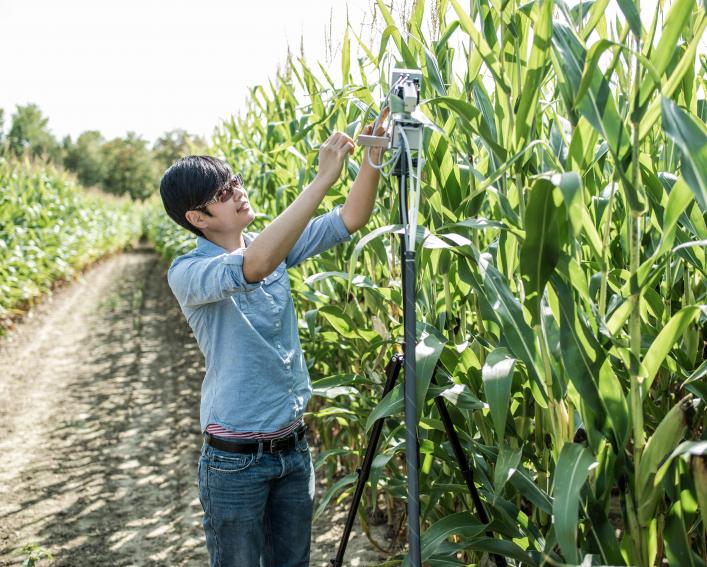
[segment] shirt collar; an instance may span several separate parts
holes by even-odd
[[[197,236],[197,240],[196,242],[198,251],[209,256],[214,256],[223,254],[228,252],[225,249],[202,236]],[[247,247],[253,239],[249,234],[244,232],[243,237]]]

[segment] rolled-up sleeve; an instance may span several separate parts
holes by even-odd
[[[303,232],[285,259],[287,267],[294,267],[306,259],[318,255],[339,243],[351,240],[351,236],[344,223],[340,213],[342,205],[338,205],[330,211],[310,220]]]
[[[247,282],[243,273],[244,247],[230,253],[209,257],[193,257],[173,262],[168,271],[167,277],[169,285],[178,301],[182,306],[191,307],[222,300],[239,292],[251,291],[261,286],[263,281],[253,282]]]

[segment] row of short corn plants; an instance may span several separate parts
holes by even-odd
[[[689,0],[659,3],[645,24],[637,0],[618,1],[616,19],[607,18],[609,0],[566,5],[562,0],[535,0],[525,3],[474,0],[468,8],[457,1],[415,2],[406,25],[400,27],[381,0],[376,4],[382,26],[376,50],[363,42],[351,28],[344,29],[341,62],[343,85],[332,80],[324,66],[293,59],[273,84],[253,87],[246,111],[222,125],[213,140],[215,150],[244,175],[251,200],[261,214],[253,229],[280,213],[316,175],[319,144],[335,129],[355,137],[380,109],[391,65],[423,69],[425,77],[419,109],[435,126],[425,130],[418,246],[418,389],[420,416],[422,555],[426,565],[478,564],[485,554],[501,554],[513,565],[707,565],[707,443],[705,439],[707,182],[706,58],[697,51],[707,23],[704,4]],[[321,444],[316,467],[330,485],[316,512],[351,494],[372,424],[380,417],[388,418],[360,517],[367,531],[368,511],[383,506],[394,529],[404,529],[405,522],[391,514],[406,497],[401,386],[381,401],[384,365],[403,340],[398,239],[397,181],[383,179],[374,218],[354,239],[291,271],[292,287],[316,396],[309,407]],[[485,526],[474,511],[433,400],[443,398],[475,471],[475,480],[492,521]],[[360,153],[325,199],[321,211],[343,202],[362,158]],[[193,238],[160,222],[167,258],[193,245]],[[405,552],[377,542],[390,552],[390,565],[405,562]],[[437,27],[432,36],[421,29],[431,7]],[[464,76],[452,72],[453,59],[463,56]],[[461,39],[463,54],[453,51],[452,40]],[[354,50],[359,76],[351,71]]]
[[[176,256],[189,250],[195,246],[195,236],[190,232],[179,227],[167,216],[162,206],[159,196],[156,195],[145,201],[145,206],[142,212],[142,221],[146,238],[150,241],[163,259],[168,263]]]
[[[140,237],[142,230],[140,210],[129,201],[86,192],[72,177],[50,165],[4,158],[0,162],[0,335],[17,316],[24,314],[36,301],[51,290],[57,281],[69,279],[85,267],[103,256],[121,250]]]

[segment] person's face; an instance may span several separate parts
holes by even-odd
[[[208,211],[211,216],[203,214],[195,216],[206,225],[202,226],[191,219],[189,220],[203,231],[205,229],[211,232],[229,232],[233,230],[243,230],[255,218],[255,214],[252,210],[246,195],[242,177],[238,174],[216,192],[214,196],[194,210],[200,212]],[[193,210],[188,213],[194,215]]]

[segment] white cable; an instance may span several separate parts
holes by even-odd
[[[379,169],[380,170],[396,160],[401,152],[401,148],[398,148],[394,154],[391,159],[378,165],[374,164],[371,160],[370,153],[370,147],[369,152],[366,154],[369,165],[375,169]]]

